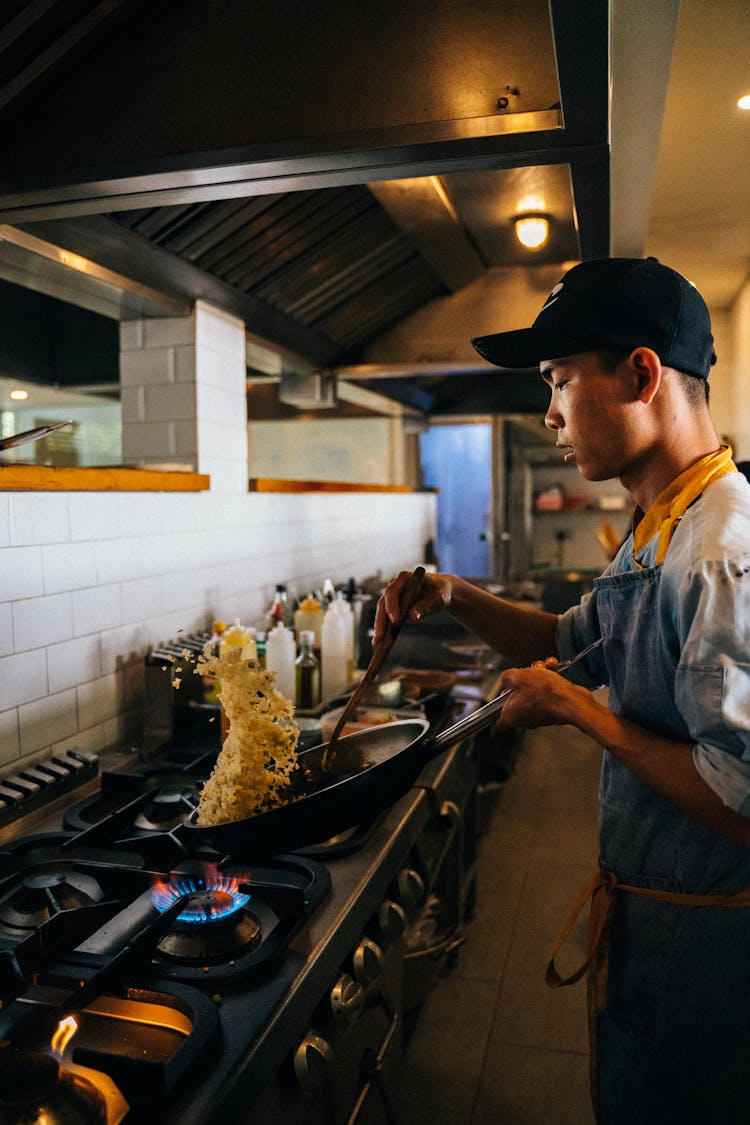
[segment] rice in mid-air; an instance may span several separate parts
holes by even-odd
[[[211,775],[203,787],[197,811],[197,824],[205,826],[246,818],[283,803],[283,793],[297,764],[296,749],[300,732],[293,719],[294,705],[274,687],[274,674],[260,667],[257,662],[243,659],[241,647],[228,647],[219,656],[203,655],[196,669],[197,674],[215,676],[220,684],[219,698],[229,723],[229,730]]]

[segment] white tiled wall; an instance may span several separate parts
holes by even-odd
[[[0,775],[12,773],[19,763],[75,747],[97,752],[115,745],[138,743],[141,734],[144,656],[151,647],[206,628],[217,618],[255,623],[269,602],[276,582],[285,581],[302,596],[329,576],[335,581],[389,574],[422,560],[425,542],[434,536],[434,495],[393,493],[248,494],[245,329],[241,322],[199,301],[191,317],[126,323],[121,326],[121,378],[123,398],[123,460],[184,460],[211,478],[210,493],[0,493]]]
[[[204,629],[216,617],[252,622],[262,614],[277,581],[287,581],[301,596],[328,575],[336,581],[382,573],[383,577],[421,561],[425,542],[434,536],[434,495],[399,493],[255,494],[213,491],[200,493],[0,493],[0,775],[14,772],[21,758],[30,761],[54,751],[79,747],[97,752],[110,746],[137,743],[141,732],[143,657],[150,647],[174,639],[178,633]]]
[[[180,461],[211,477],[213,492],[246,492],[248,475],[247,461],[245,323],[199,300],[190,317],[123,322],[120,334],[120,366],[123,460],[127,463]]]

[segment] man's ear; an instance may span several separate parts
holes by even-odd
[[[628,357],[628,363],[636,377],[637,393],[638,399],[645,404],[650,403],[658,392],[662,378],[662,364],[657,354],[650,348],[642,346],[633,350]]]

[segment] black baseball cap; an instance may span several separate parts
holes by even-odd
[[[531,328],[478,337],[471,341],[476,350],[494,365],[509,369],[537,368],[542,360],[561,358],[582,352],[608,348],[629,351],[640,346],[651,347],[665,366],[706,379],[716,359],[708,309],[698,290],[680,274],[651,257],[644,259],[614,258],[588,260],[570,269],[553,288]]]

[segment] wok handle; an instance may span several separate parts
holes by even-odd
[[[491,724],[500,712],[511,693],[512,689],[506,689],[493,699],[471,713],[437,734],[425,744],[425,749],[431,758],[435,756],[456,743],[484,729]]]
[[[374,681],[394,643],[419,592],[425,573],[424,567],[418,565],[402,589],[399,605],[399,616],[396,622],[390,622],[383,636],[375,649],[362,679],[345,706],[329,739],[328,746],[323,761],[324,769],[330,762],[332,749],[342,730],[358,704]]]
[[[425,749],[431,758],[464,738],[474,734],[490,725],[502,709],[508,698],[512,693],[512,689],[505,689],[494,698],[475,711],[461,719],[451,726],[440,732],[425,744]],[[602,645],[603,641],[599,638],[572,658],[557,665],[553,670],[557,673],[563,675],[572,667]]]

